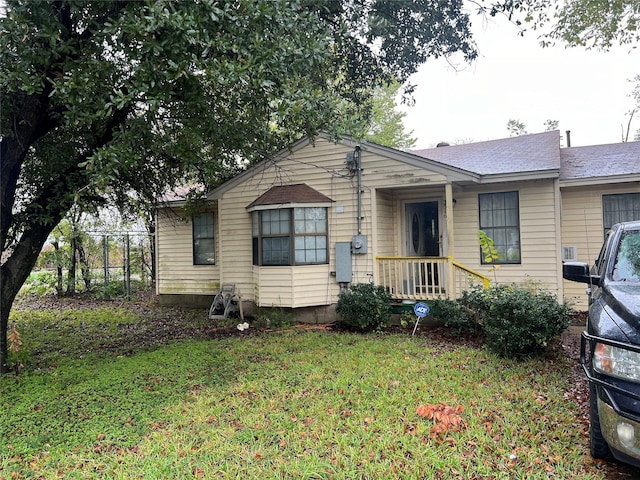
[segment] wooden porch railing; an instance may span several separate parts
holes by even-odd
[[[376,256],[377,267],[376,284],[385,287],[395,300],[425,300],[439,298],[459,298],[464,290],[469,290],[474,285],[481,285],[486,289],[491,279],[455,261],[450,257],[414,257]]]

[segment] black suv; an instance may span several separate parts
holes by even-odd
[[[612,458],[640,467],[640,221],[616,224],[608,233],[603,246],[591,270],[586,263],[568,262],[563,265],[563,278],[588,284],[589,308],[586,330],[582,335],[581,350],[581,362],[590,384],[590,449],[593,457],[607,460]]]

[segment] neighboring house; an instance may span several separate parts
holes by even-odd
[[[207,304],[223,283],[235,283],[247,312],[252,306],[294,308],[314,322],[332,321],[339,292],[351,283],[373,282],[385,286],[397,301],[457,296],[472,283],[483,283],[485,279],[546,289],[582,308],[586,307],[584,293],[562,280],[562,259],[593,262],[610,222],[640,217],[640,143],[571,148],[560,148],[560,132],[555,131],[498,140],[405,152],[371,143],[358,144],[348,137],[337,143],[324,136],[301,140],[269,160],[257,165],[208,193],[208,207],[192,219],[183,220],[183,201],[176,199],[157,208],[157,292],[163,302]],[[493,265],[484,263],[477,234],[482,228],[494,241],[501,257]]]

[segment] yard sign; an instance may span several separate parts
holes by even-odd
[[[428,305],[427,304],[423,302],[418,302],[414,307],[414,312],[416,315],[416,322],[413,331],[412,336],[415,335],[420,318],[426,317],[429,313],[430,309]]]

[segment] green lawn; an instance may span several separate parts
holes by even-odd
[[[239,335],[207,340],[185,340],[125,355],[87,336],[117,336],[137,319],[118,314],[120,319],[94,316],[93,327],[67,328],[92,312],[88,310],[56,318],[60,345],[43,358],[42,327],[33,311],[17,312],[13,317],[32,361],[20,375],[0,378],[0,478],[209,478],[446,479],[604,479],[590,459],[576,404],[564,398],[570,364],[559,356],[517,362],[498,358],[483,349],[429,338],[428,332],[414,338],[407,334],[362,335],[308,330]],[[458,407],[458,424],[423,418],[415,412],[420,405]],[[95,322],[111,325],[96,329]]]

